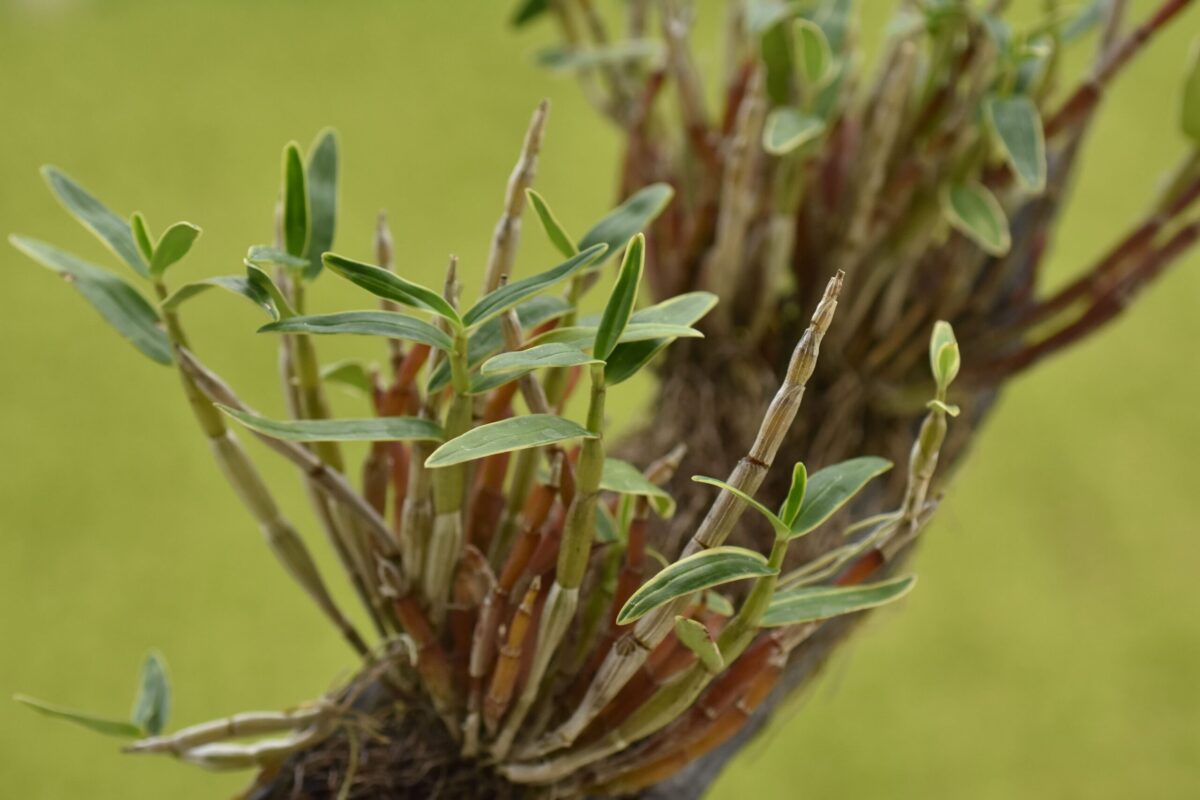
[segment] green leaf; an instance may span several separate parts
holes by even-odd
[[[629,243],[616,281],[610,295],[596,333],[593,345],[593,353],[602,360],[608,358],[620,340],[621,335],[628,324],[636,301],[645,263],[645,240],[643,234],[636,234]]]
[[[772,598],[769,607],[759,623],[761,627],[778,627],[822,620],[885,605],[907,594],[915,584],[916,576],[906,576],[873,584],[846,587],[830,586],[813,586],[777,592]]]
[[[941,194],[941,205],[944,216],[953,227],[973,241],[989,254],[999,256],[1006,254],[1012,245],[1007,219],[1000,204],[988,189],[980,183],[973,181],[968,183],[948,186]]]
[[[217,276],[183,285],[162,302],[161,306],[164,311],[176,311],[183,302],[214,287],[221,288],[244,297],[267,312],[274,319],[279,319],[279,314],[270,293],[250,277],[234,276]]]
[[[851,459],[818,471],[808,478],[804,502],[790,526],[788,537],[793,539],[805,535],[825,522],[861,490],[871,479],[890,470],[893,463],[882,458],[868,456]]]
[[[780,21],[764,31],[759,42],[761,59],[766,69],[765,79],[766,93],[772,105],[785,105],[795,100],[795,76],[793,42],[786,25]]]
[[[734,615],[735,609],[732,603],[717,591],[709,590],[704,593],[704,602],[707,608],[720,616],[729,617]]]
[[[374,384],[370,371],[360,362],[353,360],[343,360],[322,366],[320,370],[320,376],[323,381],[338,384],[349,389],[353,393],[371,397],[374,390]]]
[[[709,312],[717,303],[717,296],[709,292],[699,291],[680,295],[653,306],[636,311],[630,319],[630,326],[646,323],[671,324],[689,327]],[[671,337],[620,343],[607,360],[605,375],[606,385],[616,385],[633,376],[671,342]]]
[[[402,278],[388,270],[344,257],[333,253],[325,253],[323,259],[326,267],[376,296],[408,306],[433,312],[452,322],[457,327],[462,327],[463,320],[450,304],[438,293],[428,288]]]
[[[185,256],[189,251],[201,232],[200,228],[187,222],[179,222],[167,229],[154,247],[150,265],[150,273],[154,276],[161,276],[165,270]]]
[[[802,507],[807,487],[807,471],[805,466],[801,461],[794,465],[792,481],[786,498],[779,515],[784,524],[790,527],[794,522]]]
[[[523,350],[503,353],[488,360],[481,366],[480,371],[485,375],[499,375],[507,373],[525,373],[545,367],[567,367],[585,364],[602,363],[575,347],[558,342],[536,346]]]
[[[285,147],[283,158],[283,231],[286,252],[294,256],[300,257],[304,256],[309,235],[309,220],[308,199],[303,161],[298,145],[293,142]]]
[[[651,611],[671,601],[705,589],[744,579],[773,575],[777,572],[768,565],[766,557],[752,550],[731,546],[720,546],[707,549],[671,563],[635,591],[619,612],[617,622],[622,625],[635,621]]]
[[[778,537],[788,538],[791,534],[789,526],[768,508],[743,491],[721,480],[705,476],[692,476],[694,482],[715,486],[736,496],[759,513],[769,522]]]
[[[531,298],[515,308],[522,330],[527,332],[570,311],[573,306],[561,298],[550,295],[542,295]],[[505,341],[501,319],[493,318],[472,331],[468,340],[468,365],[472,370],[489,357],[505,348]],[[450,368],[448,360],[441,360],[433,370],[428,381],[427,391],[431,393],[439,391],[450,383]]]
[[[18,694],[14,696],[14,700],[40,713],[50,717],[65,720],[81,726],[100,734],[122,738],[138,738],[142,736],[142,731],[138,726],[130,722],[105,718],[50,704],[28,696]]]
[[[81,186],[55,167],[48,165],[42,168],[42,173],[53,192],[65,208],[85,227],[101,240],[110,250],[142,277],[149,277],[149,268],[134,237],[130,224],[109,209]]]
[[[130,224],[135,240],[142,255],[148,263],[152,260],[153,252],[153,242],[144,216],[139,212],[135,212],[131,217]]]
[[[306,259],[292,255],[276,248],[264,245],[253,245],[249,249],[244,261],[259,267],[270,266],[279,266],[294,270],[306,268],[308,263]]]
[[[781,106],[773,109],[768,115],[763,132],[763,147],[769,153],[779,156],[789,153],[821,136],[825,129],[825,123],[820,117],[789,106]]]
[[[595,434],[571,420],[549,414],[531,414],[509,418],[477,427],[443,444],[429,456],[425,463],[428,468],[446,467],[496,454],[541,446],[576,438],[597,438]]]
[[[724,660],[717,644],[713,639],[706,626],[699,622],[683,616],[675,616],[675,631],[679,642],[692,651],[707,670],[711,673],[721,672],[725,665]]]
[[[510,308],[563,280],[596,261],[606,251],[603,246],[597,245],[585,249],[552,269],[500,287],[486,295],[467,311],[463,318],[463,324],[468,327],[473,327],[501,314]]]
[[[1200,146],[1200,40],[1192,48],[1189,66],[1183,89],[1183,98],[1181,114],[1181,123],[1183,132],[1196,146]]]
[[[603,490],[617,492],[625,495],[646,496],[657,513],[664,518],[669,518],[675,513],[676,504],[673,498],[661,487],[647,479],[643,473],[630,463],[614,458],[605,458],[599,486]]]
[[[440,441],[444,435],[442,429],[433,421],[415,417],[387,417],[351,419],[290,420],[271,420],[252,413],[217,404],[219,409],[249,429],[276,439],[299,442],[354,441]]]
[[[368,310],[316,315],[295,316],[268,324],[259,329],[259,333],[298,333],[322,335],[334,334],[376,336],[424,343],[445,351],[452,349],[452,340],[445,332],[431,324],[402,313],[377,310]]]
[[[168,338],[161,326],[157,312],[133,287],[109,271],[83,261],[46,243],[26,237],[9,236],[10,243],[24,254],[56,273],[75,288],[101,315],[111,325],[145,355],[160,364],[171,364],[173,360]]]
[[[281,291],[267,272],[252,262],[246,259],[247,277],[251,283],[269,295],[274,305],[277,318],[288,318],[297,314]]]
[[[703,334],[698,330],[686,326],[651,323],[629,323],[619,337],[618,342],[622,343],[635,342],[664,338],[670,339],[679,338],[703,338]],[[598,329],[593,326],[571,326],[562,328],[556,328],[539,335],[529,341],[530,345],[554,342],[566,343],[584,349],[592,350]]]
[[[306,252],[308,263],[303,276],[310,281],[319,275],[323,266],[322,255],[332,248],[336,229],[339,157],[336,133],[330,128],[320,133],[309,155],[306,174],[309,214],[309,231]]]
[[[526,191],[529,202],[534,209],[545,232],[552,245],[566,258],[570,258],[577,254],[578,250],[572,239],[559,222],[540,194],[532,189],[527,189]]]
[[[635,311],[629,320],[630,324],[662,324],[684,326],[692,325],[707,314],[718,302],[717,295],[706,291],[695,291],[676,296],[652,306]]]
[[[619,249],[627,244],[636,233],[643,232],[671,201],[675,191],[669,184],[655,183],[639,190],[603,218],[584,234],[577,245],[581,251],[598,244],[606,244],[605,258],[615,256]]]
[[[930,357],[931,371],[942,394],[958,374],[961,364],[959,349],[953,329],[947,321],[939,320],[934,325],[930,340]]]
[[[171,689],[165,663],[161,655],[156,652],[152,652],[147,655],[142,667],[138,693],[132,710],[131,721],[146,734],[153,736],[160,735],[165,728],[169,719],[171,710]]]
[[[992,95],[985,102],[985,112],[994,133],[1002,146],[1006,159],[1022,183],[1033,192],[1039,193],[1045,189],[1047,167],[1043,127],[1037,108],[1029,97],[1020,95],[1003,98]]]
[[[832,74],[832,67],[833,58],[830,45],[822,29],[813,22],[801,18],[792,22],[796,45],[798,66],[805,85],[812,90],[818,89],[824,85]]]
[[[537,18],[549,10],[549,0],[522,0],[512,17],[511,23],[516,27],[522,26]]]

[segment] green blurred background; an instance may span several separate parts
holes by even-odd
[[[922,584],[903,608],[882,613],[768,735],[747,750],[712,792],[717,797],[1200,797],[1200,550],[1195,455],[1200,450],[1199,259],[1193,254],[1117,325],[1012,386],[958,481],[917,562]],[[269,240],[281,145],[334,124],[342,134],[344,173],[338,250],[366,257],[376,208],[390,210],[401,268],[433,281],[452,251],[470,274],[480,268],[508,174],[532,106],[544,95],[555,103],[538,184],[567,224],[579,231],[611,204],[618,141],[582,102],[572,81],[538,72],[529,56],[550,33],[506,31],[507,2],[55,0],[0,0],[0,228],[52,240],[104,264],[113,260],[59,209],[36,172],[42,162],[57,163],[120,211],[144,210],[155,229],[185,217],[207,231],[175,281],[237,271],[247,244]],[[0,250],[3,389],[0,393],[0,693],[21,692],[102,712],[125,714],[144,650],[157,645],[170,660],[177,694],[174,722],[183,725],[241,710],[283,707],[322,693],[354,666],[347,650],[282,574],[210,462],[170,373],[141,358],[52,276],[7,248]],[[1200,19],[1194,8],[1121,80],[1087,149],[1087,169],[1055,250],[1051,281],[1060,282],[1104,248],[1143,209],[1161,172],[1184,151],[1176,123],[1181,66]],[[113,743],[0,701],[0,796],[17,798],[229,796],[246,778],[208,775],[165,759],[120,757]],[[256,406],[279,413],[272,341],[251,334],[260,321],[247,303],[215,295],[196,302],[187,315],[199,348]],[[257,447],[270,478],[333,574],[294,476]],[[326,310],[352,305],[353,291],[323,279],[317,304]],[[648,385],[617,394],[630,423],[643,414]],[[552,263],[551,252],[528,236],[521,269]],[[870,41],[887,3],[870,0],[866,28]],[[702,36],[716,25],[714,3],[701,3]],[[322,346],[328,359],[355,350],[342,342]]]

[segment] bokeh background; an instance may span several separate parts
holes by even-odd
[[[958,480],[916,563],[921,586],[902,607],[879,614],[813,690],[791,705],[770,735],[748,749],[713,790],[713,797],[1100,798],[1200,796],[1200,504],[1196,487],[1200,446],[1200,260],[1194,254],[1111,329],[1012,385]],[[582,230],[611,204],[617,140],[581,101],[572,81],[540,72],[530,58],[550,32],[506,30],[506,1],[0,0],[0,228],[52,240],[103,264],[113,260],[59,209],[36,172],[40,163],[57,163],[123,213],[142,209],[156,230],[179,218],[200,223],[206,233],[174,281],[237,271],[247,245],[269,240],[281,145],[293,138],[306,144],[326,124],[341,130],[344,159],[339,250],[366,257],[375,211],[389,209],[402,269],[432,281],[454,251],[469,273],[480,268],[508,174],[533,104],[550,96],[554,109],[537,184],[570,228]],[[126,714],[142,654],[152,644],[166,653],[174,675],[177,725],[242,710],[284,707],[321,693],[353,667],[346,649],[283,575],[214,469],[169,372],[139,357],[53,276],[5,247],[0,250],[0,693],[21,692],[102,712]],[[1119,83],[1086,152],[1086,171],[1054,252],[1050,281],[1060,282],[1098,253],[1145,207],[1159,176],[1185,149],[1177,124],[1178,92],[1188,41],[1200,31],[1200,14],[1192,8]],[[246,778],[205,774],[168,760],[120,757],[113,742],[43,718],[0,697],[0,796],[20,799],[230,796]],[[261,320],[245,302],[213,294],[187,309],[197,346],[256,406],[278,413],[273,342],[252,333]],[[293,474],[255,447],[270,478],[333,574]],[[350,307],[354,292],[325,278],[318,293],[323,310]],[[644,413],[647,383],[616,396],[630,425]],[[522,270],[553,263],[550,251],[533,235],[522,250]],[[874,42],[887,3],[869,0],[863,35]],[[715,27],[716,4],[701,2],[701,40]],[[321,343],[329,359],[363,345]]]

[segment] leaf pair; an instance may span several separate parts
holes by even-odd
[[[151,652],[143,662],[138,689],[129,721],[112,719],[54,705],[23,695],[14,696],[15,700],[44,715],[74,723],[100,734],[124,738],[136,738],[148,735],[159,735],[165,728],[169,719],[171,707],[171,690],[165,662],[159,653]]]
[[[591,264],[605,252],[605,246],[595,245],[573,256],[550,270],[504,286],[486,295],[461,316],[440,294],[383,268],[357,261],[332,253],[325,253],[324,262],[329,269],[378,297],[418,310],[431,312],[444,319],[456,329],[472,329],[484,324],[517,305]]]
[[[892,463],[885,459],[867,456],[848,460],[821,470],[808,477],[803,464],[796,464],[788,495],[781,507],[780,513],[776,514],[741,490],[723,481],[703,476],[692,477],[694,481],[716,486],[736,496],[758,512],[768,521],[780,539],[789,540],[805,535],[824,523],[864,488],[869,481],[891,469]]]
[[[299,269],[305,280],[312,280],[318,276],[323,266],[322,257],[332,246],[336,229],[337,205],[338,149],[336,134],[328,129],[320,133],[305,163],[298,144],[292,142],[285,147],[283,155],[283,192],[282,225],[285,250],[287,254],[299,260]]]
[[[566,231],[541,195],[532,189],[527,190],[527,195],[551,244],[567,258],[579,252],[597,244],[607,244],[606,258],[613,256],[637,234],[642,233],[670,202],[674,194],[673,187],[664,183],[655,183],[640,189],[596,223],[576,243]]]

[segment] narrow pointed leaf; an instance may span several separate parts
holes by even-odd
[[[558,416],[545,414],[531,414],[513,417],[477,427],[460,436],[445,443],[432,453],[426,461],[425,466],[431,468],[445,467],[481,458],[486,456],[546,445],[577,438],[596,438],[596,435],[577,423]]]
[[[530,204],[534,209],[548,238],[553,246],[566,258],[571,258],[579,252],[571,237],[567,233],[539,193],[529,188],[527,194]]]
[[[377,336],[424,343],[448,352],[452,347],[452,340],[445,332],[431,324],[399,312],[367,310],[317,315],[296,316],[280,320],[262,327],[258,332],[353,335]]]
[[[807,488],[807,471],[805,466],[801,461],[794,465],[792,481],[786,498],[779,515],[784,524],[790,528],[802,508]]]
[[[973,241],[989,254],[999,256],[1007,253],[1012,244],[1007,220],[1000,204],[988,189],[978,182],[948,186],[942,193],[942,210],[945,217],[953,227]]]
[[[768,608],[760,622],[760,627],[778,627],[822,620],[881,606],[892,602],[906,595],[916,583],[916,576],[907,576],[873,584],[847,587],[827,586],[804,587],[780,592],[773,596]]]
[[[171,364],[173,360],[168,338],[161,326],[158,314],[145,298],[130,285],[109,271],[83,261],[46,243],[26,237],[10,236],[9,242],[23,253],[59,275],[76,289],[101,315],[116,330],[146,356],[161,364]]]
[[[167,229],[154,248],[150,266],[151,275],[159,276],[163,274],[167,268],[180,260],[188,253],[201,232],[200,228],[187,222],[179,222]]]
[[[893,463],[882,458],[868,456],[848,460],[820,470],[808,477],[804,501],[797,516],[790,525],[789,538],[796,538],[804,535],[821,525],[858,493],[871,479],[890,470]]]
[[[156,736],[162,733],[169,720],[171,708],[171,687],[164,659],[157,653],[151,652],[145,660],[142,667],[139,688],[131,716],[131,721],[148,735]]]
[[[572,309],[571,304],[561,298],[550,295],[542,295],[531,298],[515,308],[523,332],[528,332],[544,323],[562,316]],[[504,348],[505,342],[501,319],[493,318],[471,332],[468,341],[468,365],[472,370],[485,360]],[[427,388],[428,392],[437,392],[450,383],[450,369],[448,360],[441,360],[430,375]]]
[[[825,123],[820,117],[789,106],[783,106],[773,109],[769,114],[763,132],[763,148],[773,155],[785,155],[817,139],[825,131]]]
[[[245,264],[247,268],[247,278],[252,284],[268,294],[272,301],[278,318],[287,318],[297,315],[288,300],[266,271],[250,261],[246,259]]]
[[[386,417],[355,419],[287,420],[272,420],[255,414],[218,404],[219,409],[249,429],[277,439],[300,442],[349,441],[440,441],[444,435],[440,427],[433,421],[415,417]]]
[[[616,281],[598,326],[593,345],[593,353],[602,360],[608,358],[617,344],[632,315],[645,265],[645,240],[643,234],[637,234],[629,243]]]
[[[578,244],[580,251],[601,243],[609,245],[604,258],[612,257],[638,233],[646,230],[650,224],[662,211],[674,196],[674,190],[669,184],[657,183],[641,189],[595,224],[580,240]]]
[[[525,350],[503,353],[492,358],[482,365],[480,371],[485,375],[499,375],[509,373],[523,373],[546,367],[566,367],[600,362],[578,348],[566,344],[550,343],[529,348]]]
[[[379,297],[412,307],[434,312],[458,326],[462,326],[462,319],[450,304],[438,293],[428,288],[402,278],[390,271],[376,266],[352,260],[333,253],[326,253],[323,257],[325,266],[334,272]]]
[[[558,266],[537,275],[504,285],[480,299],[463,317],[463,324],[469,327],[474,327],[506,311],[514,306],[565,279],[596,261],[605,251],[604,247],[597,245],[583,250]]]
[[[682,616],[675,616],[675,632],[680,643],[693,652],[708,671],[715,674],[724,668],[724,660],[717,644],[713,639],[706,626],[695,620]]]
[[[721,480],[705,476],[693,476],[692,481],[713,486],[729,492],[740,499],[764,517],[771,525],[777,536],[788,537],[791,533],[790,528],[771,510],[741,490]]]
[[[116,255],[142,277],[149,277],[149,266],[135,240],[130,224],[112,211],[72,179],[53,166],[47,165],[42,168],[42,173],[53,192],[62,204],[76,219],[96,236]]]
[[[304,167],[299,147],[295,143],[291,143],[284,149],[283,164],[283,229],[285,248],[290,255],[300,257],[304,256],[309,234],[309,219],[308,200]]]
[[[644,474],[633,465],[620,459],[605,458],[600,485],[601,489],[620,493],[626,495],[642,496],[647,497],[651,505],[662,518],[672,517],[676,509],[675,500],[661,487],[647,479]]]
[[[14,695],[14,700],[46,716],[67,721],[104,735],[122,738],[137,738],[143,735],[141,729],[131,722],[101,717],[47,703],[25,695]]]
[[[143,215],[139,212],[135,212],[131,217],[130,223],[134,238],[141,253],[148,264],[152,260],[154,246],[152,238],[147,224]]]
[[[260,267],[269,266],[279,266],[291,269],[304,269],[308,262],[302,257],[294,256],[286,252],[267,245],[254,245],[249,248],[245,261]]]
[[[985,103],[986,114],[993,131],[1001,145],[1006,159],[1022,183],[1033,192],[1041,192],[1045,186],[1047,165],[1042,121],[1035,105],[1028,96],[1018,95],[1005,98],[991,96]]]
[[[271,295],[250,277],[235,276],[217,276],[183,285],[162,302],[162,308],[166,311],[175,311],[186,301],[214,287],[224,289],[247,299],[266,312],[274,319],[278,319],[279,315]]]
[[[695,291],[673,297],[662,302],[635,311],[630,319],[630,324],[648,323],[688,326],[692,325],[707,314],[718,302],[717,295],[706,291]]]
[[[763,555],[752,550],[731,546],[721,546],[708,549],[671,563],[636,590],[618,613],[617,622],[622,625],[633,622],[653,610],[677,598],[684,597],[696,592],[735,581],[776,574]]]
[[[374,389],[374,384],[370,372],[362,363],[352,360],[344,360],[321,366],[320,376],[323,381],[339,384],[354,394],[370,397]]]
[[[312,281],[323,269],[322,255],[332,248],[336,229],[339,158],[337,136],[333,130],[327,129],[320,133],[309,155],[306,174],[309,214],[309,232],[306,253],[308,265],[305,269],[305,278]]]

